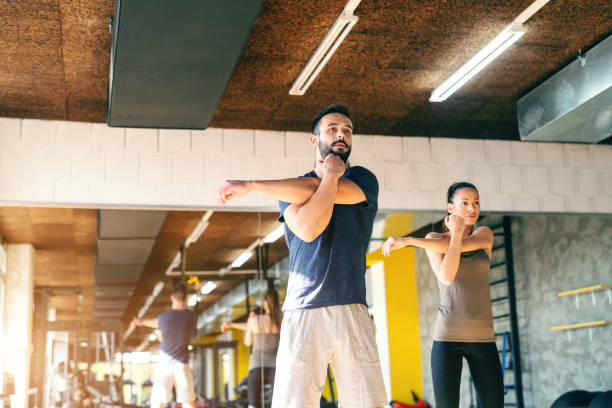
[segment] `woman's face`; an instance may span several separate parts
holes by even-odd
[[[466,225],[474,225],[478,219],[480,211],[479,195],[473,188],[463,188],[457,191],[456,191],[451,203],[448,204],[448,210],[450,214],[464,217]]]

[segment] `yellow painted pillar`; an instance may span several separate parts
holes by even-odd
[[[34,248],[29,244],[15,244],[6,246],[7,258],[7,272],[4,278],[6,287],[5,296],[3,345],[4,343],[4,372],[14,376],[15,386],[15,395],[11,397],[11,406],[21,408],[28,407],[28,395],[30,371],[30,357],[32,345],[32,321],[33,315],[32,311],[34,280]]]
[[[388,342],[392,399],[409,403],[413,401],[411,391],[414,390],[418,395],[422,395],[422,370],[420,350],[420,342],[418,322],[418,305],[416,271],[414,248],[407,247],[393,252],[391,257],[383,258],[379,249],[367,255],[368,266],[378,262],[384,262],[385,287],[387,318]],[[412,214],[395,214],[387,217],[383,236],[402,236],[412,231]]]

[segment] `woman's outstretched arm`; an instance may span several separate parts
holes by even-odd
[[[447,253],[450,243],[450,236],[445,234],[435,233],[430,233],[425,238],[403,237],[389,237],[383,246],[382,251],[384,256],[390,256],[391,251],[410,245],[422,248],[428,250],[440,253]],[[478,228],[469,236],[462,239],[461,243],[461,252],[469,252],[481,249],[490,250],[493,242],[493,233],[489,227],[483,226]]]

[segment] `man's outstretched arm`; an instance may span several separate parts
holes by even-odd
[[[158,320],[157,318],[147,319],[142,319],[134,318],[131,323],[132,326],[136,327],[140,326],[144,326],[156,329],[159,328],[158,324]]]
[[[255,192],[282,201],[292,203],[303,203],[310,199],[318,188],[323,179],[312,177],[302,177],[300,178],[294,178],[274,180],[257,180],[253,181],[237,180],[229,180],[224,182],[217,191],[216,199],[219,204],[223,204],[232,199],[244,196],[251,192]],[[356,204],[367,200],[365,195],[359,186],[351,180],[344,178],[339,178],[337,185],[337,192],[333,202],[336,204]]]
[[[286,224],[295,235],[305,242],[311,242],[317,238],[325,229],[329,223],[333,212],[334,201],[337,195],[339,187],[339,180],[345,169],[345,164],[338,156],[329,155],[319,167],[324,174],[318,187],[312,196],[304,203],[293,203],[286,208],[283,214]]]

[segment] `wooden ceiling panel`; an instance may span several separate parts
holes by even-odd
[[[111,36],[109,25],[109,18],[113,15],[115,2],[107,0],[102,1],[60,0],[62,32],[62,52],[66,85],[66,119],[75,121],[104,122],[106,116],[107,88],[108,84]]]
[[[77,309],[80,301],[82,305],[81,319],[90,319],[93,301],[93,287],[95,276],[97,221],[97,211],[88,209],[29,208],[0,207],[0,234],[5,244],[26,243],[33,244],[35,251],[34,259],[35,269],[34,280],[35,286],[58,287],[58,286],[81,287],[82,301],[75,293],[57,292],[52,291],[51,300],[51,307],[57,306],[58,312],[57,319],[61,320],[73,315],[73,311]]]
[[[51,119],[65,117],[64,81],[62,69],[61,31],[58,1],[17,2],[5,0],[0,2],[0,51],[0,58],[3,62],[0,67],[0,114],[7,116],[42,118]]]
[[[74,224],[74,211],[76,210],[65,208],[60,208],[51,210],[47,208],[27,208],[27,212],[31,220],[32,224],[63,224],[70,225]]]
[[[211,122],[211,127],[308,131],[312,119],[322,107],[334,102],[342,102],[349,106],[360,134],[377,134],[518,139],[515,104],[519,98],[575,58],[578,51],[590,48],[612,31],[612,5],[606,0],[560,0],[548,3],[527,22],[527,32],[520,41],[445,103],[449,108],[441,110],[427,100],[431,91],[514,19],[532,0],[505,0],[493,2],[463,0],[442,2],[427,0],[361,2],[354,13],[361,18],[304,96],[289,96],[288,90],[345,5],[347,0],[289,2],[285,0],[268,0],[263,6]],[[0,68],[0,116],[105,122],[111,36],[108,22],[114,11],[114,0],[59,0],[30,3],[0,0],[0,57],[4,63]],[[462,105],[474,102],[487,105],[487,109],[465,109]]]

